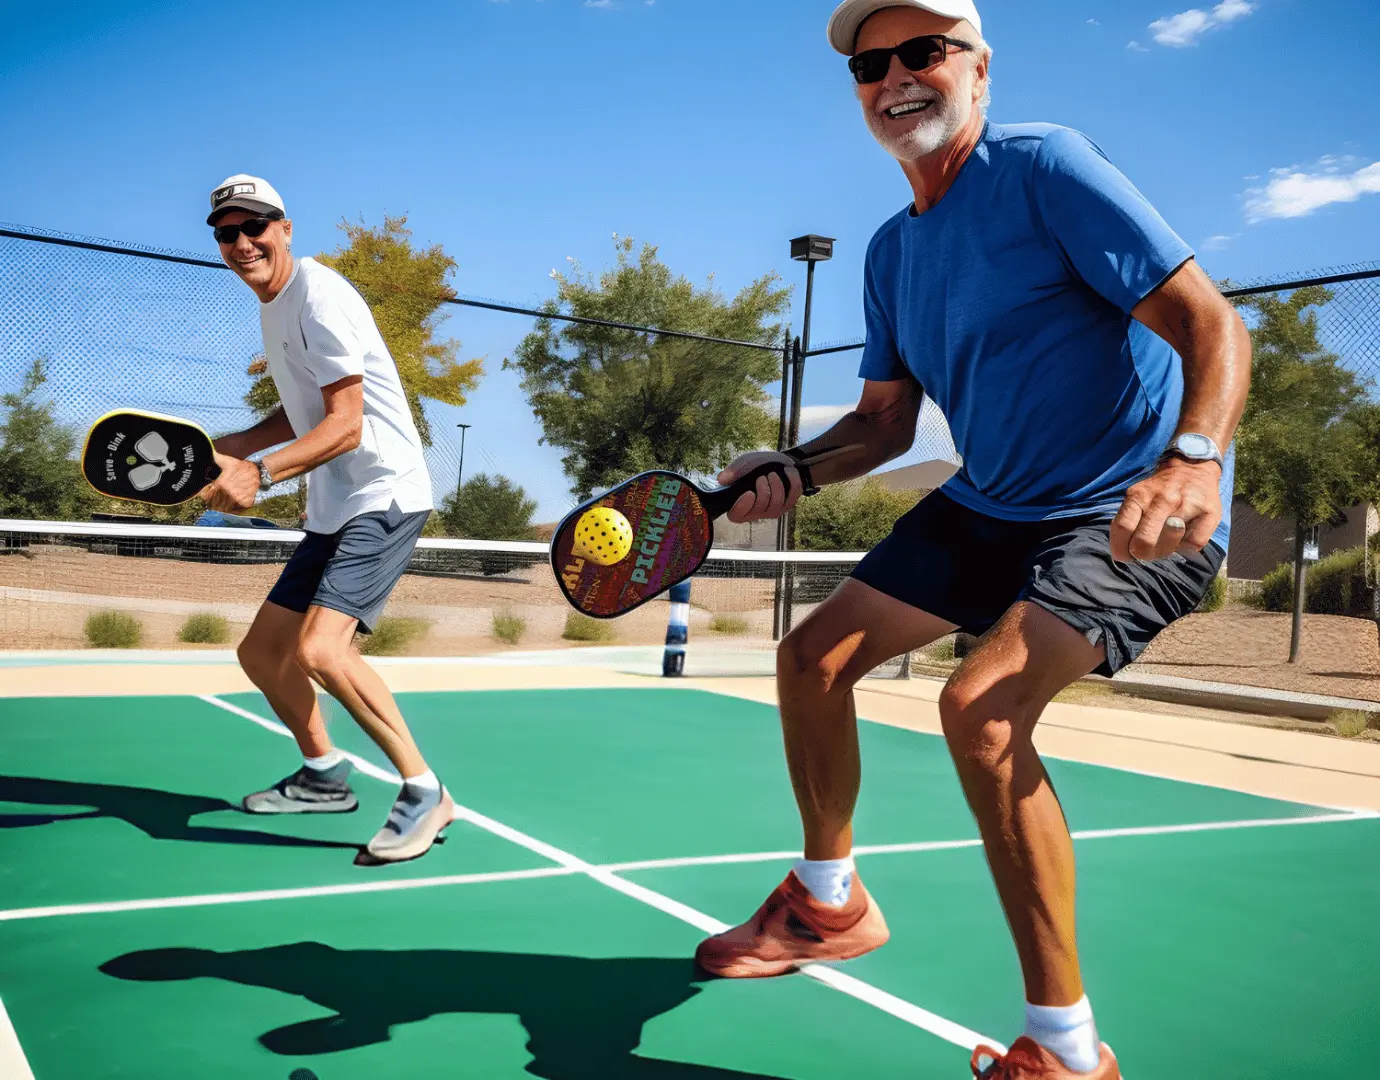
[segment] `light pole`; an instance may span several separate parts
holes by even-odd
[[[832,260],[835,239],[813,234],[808,234],[791,240],[791,259],[807,263],[807,283],[802,336],[793,349],[791,399],[787,445],[794,446],[799,442],[805,360],[809,356],[812,310],[812,300],[815,263]],[[780,633],[790,632],[793,620],[793,597],[794,577],[793,568],[787,564],[782,575]],[[794,510],[779,521],[778,550],[794,550],[796,546],[795,514]]]
[[[466,432],[472,425],[458,422],[457,426],[461,431],[461,444],[459,462],[459,470],[457,482],[457,497],[463,484],[463,472],[465,440]]]
[[[804,363],[810,352],[813,284],[816,263],[832,259],[835,239],[811,234],[791,240],[791,259],[807,262],[807,284],[801,344],[797,357],[792,389],[791,426],[790,440],[792,445],[798,440]]]

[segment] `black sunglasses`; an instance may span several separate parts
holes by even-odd
[[[215,227],[213,231],[214,238],[218,243],[227,245],[235,243],[238,239],[241,233],[250,238],[256,238],[262,235],[277,218],[261,217],[255,217],[234,225],[223,225]]]
[[[907,40],[892,48],[871,49],[858,53],[849,59],[848,66],[858,84],[868,84],[882,81],[888,73],[893,55],[899,58],[903,66],[912,72],[921,72],[942,63],[947,56],[949,46],[965,51],[973,51],[974,44],[940,35],[924,35]]]

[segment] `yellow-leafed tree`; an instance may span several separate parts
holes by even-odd
[[[437,337],[441,306],[455,295],[445,280],[457,264],[438,244],[424,250],[413,246],[406,217],[385,217],[382,227],[344,222],[340,226],[348,241],[334,252],[315,257],[347,278],[364,298],[396,364],[424,445],[432,445],[431,429],[422,406],[427,398],[454,406],[463,406],[484,372],[481,360],[458,361],[460,341]],[[262,416],[279,406],[278,394],[260,359],[248,369],[255,380],[244,400]]]

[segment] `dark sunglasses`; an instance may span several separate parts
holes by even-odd
[[[234,225],[223,225],[215,227],[213,231],[214,238],[218,243],[227,245],[235,243],[238,239],[241,233],[250,238],[256,238],[262,235],[276,218],[256,217]]]
[[[868,84],[882,81],[888,73],[893,55],[899,58],[903,66],[912,72],[921,72],[942,63],[947,56],[949,46],[964,51],[972,51],[975,47],[970,43],[940,35],[927,35],[909,39],[892,48],[871,49],[858,53],[849,59],[848,66],[858,84]]]

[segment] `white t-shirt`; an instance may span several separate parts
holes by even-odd
[[[308,257],[296,258],[289,282],[271,302],[259,305],[267,365],[295,435],[300,438],[323,421],[326,413],[321,389],[350,376],[363,376],[363,423],[360,445],[310,472],[306,529],[331,534],[362,513],[388,510],[394,501],[405,514],[433,509],[431,486],[420,439],[395,364],[362,297],[342,275]]]

